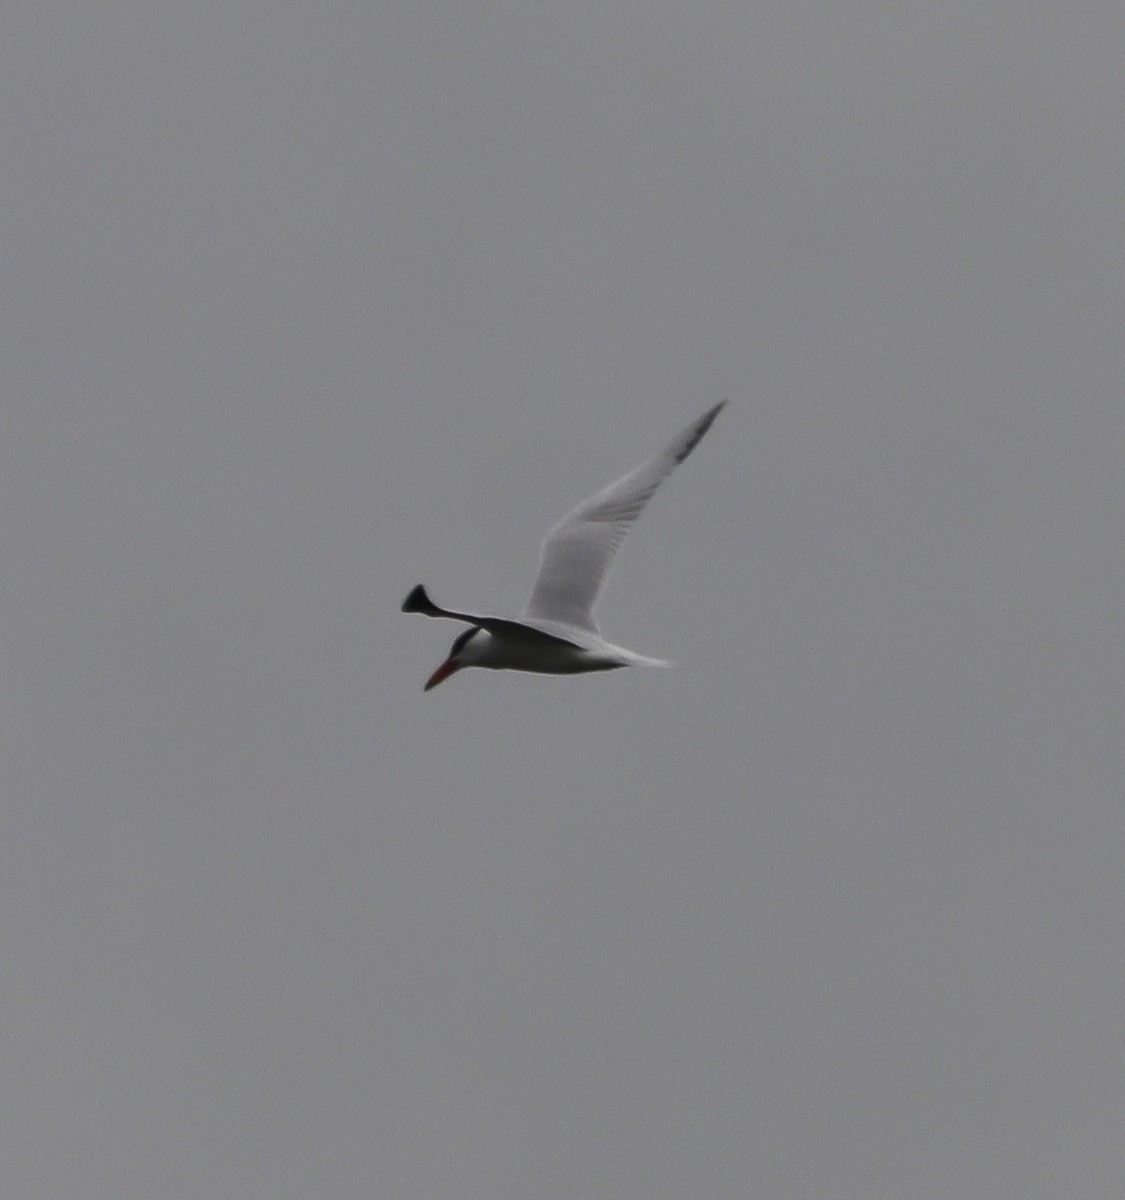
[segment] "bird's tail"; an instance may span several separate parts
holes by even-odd
[[[629,658],[629,665],[634,666],[640,666],[670,668],[676,665],[673,661],[663,660],[638,654],[633,652],[628,652]]]

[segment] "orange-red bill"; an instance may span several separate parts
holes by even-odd
[[[452,660],[447,660],[438,667],[428,680],[424,686],[424,691],[428,691],[442,682],[459,669],[460,664]]]

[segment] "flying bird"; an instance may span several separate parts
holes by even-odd
[[[445,660],[430,677],[423,688],[428,691],[465,666],[555,674],[608,670],[628,666],[666,666],[670,663],[635,653],[604,640],[593,617],[593,607],[619,547],[630,527],[663,480],[693,451],[726,403],[725,399],[706,412],[660,453],[573,509],[552,528],[542,544],[540,566],[527,607],[518,620],[476,615],[442,608],[433,603],[422,584],[416,585],[403,602],[401,611],[463,622],[470,627],[455,639]]]

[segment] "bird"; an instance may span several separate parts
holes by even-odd
[[[638,654],[603,639],[593,615],[594,605],[622,540],[660,484],[694,450],[727,402],[723,400],[707,411],[659,453],[571,510],[551,529],[542,543],[539,570],[528,602],[519,620],[479,615],[443,608],[432,602],[423,584],[417,584],[402,602],[402,611],[461,622],[469,626],[454,639],[448,655],[423,685],[427,692],[463,668],[474,667],[552,674],[569,674],[610,670],[630,666],[672,666],[667,661]]]

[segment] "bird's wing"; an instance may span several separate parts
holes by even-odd
[[[557,622],[585,630],[598,631],[591,611],[617,551],[630,527],[662,481],[695,448],[725,404],[725,400],[716,405],[681,434],[665,450],[575,508],[551,530],[542,544],[540,568],[524,614],[527,618]]]
[[[512,641],[534,644],[564,644],[573,646],[577,644],[564,636],[533,627],[518,621],[495,617],[470,614],[441,608],[431,600],[422,584],[417,584],[402,603],[402,612],[419,613],[430,617],[451,619],[484,629],[489,632]]]

